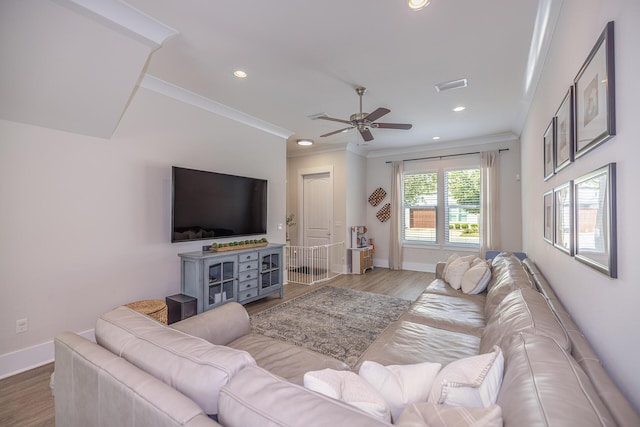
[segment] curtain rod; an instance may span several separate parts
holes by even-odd
[[[476,152],[472,152],[455,154],[436,156],[417,158],[401,160],[404,162],[423,160],[437,159],[441,159],[445,158],[462,156],[469,155],[477,154],[481,154],[482,153],[478,151]],[[503,148],[498,150],[499,153],[505,151],[509,151],[509,149],[507,148]],[[393,162],[391,161],[386,161],[385,163],[389,164]]]

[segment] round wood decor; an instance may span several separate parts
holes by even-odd
[[[390,203],[386,203],[376,214],[376,216],[378,220],[384,223],[390,219],[390,212],[391,214],[390,207]]]
[[[371,205],[375,207],[376,206],[386,197],[386,191],[380,187],[376,188],[369,197],[368,200]]]

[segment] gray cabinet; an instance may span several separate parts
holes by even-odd
[[[179,254],[181,261],[181,293],[197,298],[197,312],[200,313],[230,301],[234,301],[244,304],[278,293],[283,298],[283,245],[270,244],[266,247],[225,252],[193,252]]]

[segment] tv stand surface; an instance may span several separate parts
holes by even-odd
[[[240,249],[236,251],[220,252],[206,252],[200,251],[178,254],[181,259],[181,293],[197,298],[197,314],[232,301],[244,304],[260,299],[276,293],[283,297],[283,244],[271,244],[260,248]]]

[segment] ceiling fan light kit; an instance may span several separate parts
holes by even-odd
[[[420,10],[424,8],[430,4],[430,0],[408,0],[408,4],[410,8],[414,11],[416,11]]]
[[[366,88],[358,86],[355,90],[360,99],[360,112],[351,115],[348,121],[346,120],[330,117],[323,113],[310,116],[310,118],[337,122],[348,125],[348,127],[321,135],[319,137],[326,137],[347,131],[355,127],[360,133],[364,141],[368,142],[374,139],[372,134],[369,128],[395,129],[408,130],[412,128],[412,124],[394,123],[379,123],[375,121],[390,112],[390,109],[379,107],[371,113],[364,113],[362,107],[362,96],[366,93]]]

